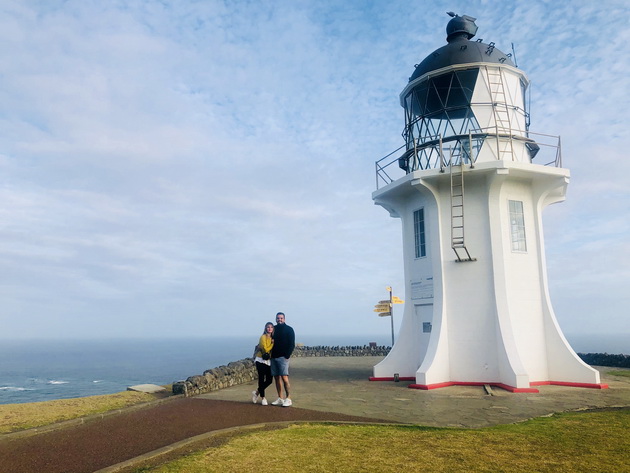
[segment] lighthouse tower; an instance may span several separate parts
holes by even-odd
[[[537,392],[536,385],[557,384],[601,388],[599,372],[585,364],[570,347],[557,322],[549,297],[541,213],[546,206],[564,200],[570,172],[561,166],[559,137],[531,133],[525,95],[530,80],[494,43],[471,40],[478,30],[474,18],[449,13],[452,17],[447,26],[447,44],[430,54],[416,68],[399,98],[405,114],[404,153],[390,156],[377,162],[377,188],[372,199],[402,223],[405,284],[405,307],[398,340],[387,357],[373,368],[373,380],[404,379],[415,381],[410,387],[429,389],[456,384],[493,384],[515,392]]]

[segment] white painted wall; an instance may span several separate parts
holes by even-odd
[[[423,304],[431,303],[428,308],[416,309],[415,302],[411,300],[411,282],[415,275],[421,274],[425,277],[432,277],[433,257],[429,252],[426,257],[415,258],[414,224],[413,213],[420,208],[424,208],[425,225],[427,229],[437,227],[438,220],[436,202],[431,194],[423,191],[419,192],[410,185],[410,175],[383,189],[380,198],[375,196],[375,202],[389,210],[391,217],[401,218],[403,237],[405,281],[405,301],[402,320],[397,341],[387,357],[373,368],[374,377],[393,377],[395,373],[402,377],[413,377],[425,356],[430,334],[423,333],[423,319],[432,319],[432,300],[416,301]],[[427,249],[437,247],[434,241],[438,232],[426,233]],[[401,306],[395,306],[395,310]]]
[[[465,173],[465,243],[476,262],[457,262],[450,242],[450,182],[448,174],[433,170],[417,171],[374,193],[375,203],[383,206],[402,222],[405,281],[405,306],[399,337],[388,357],[374,367],[374,377],[416,376],[416,383],[426,385],[449,382],[501,383],[520,388],[529,387],[531,381],[561,381],[579,383],[599,383],[599,374],[581,361],[567,343],[557,323],[549,300],[545,267],[541,212],[546,205],[563,199],[568,177],[567,170],[510,161],[481,162]],[[523,201],[527,243],[527,252],[512,251],[508,200]],[[415,258],[413,212],[424,207],[427,253],[425,258]],[[413,284],[433,277],[433,299],[419,298]],[[422,322],[432,321],[431,334],[424,333]]]
[[[501,383],[520,388],[528,388],[531,382],[557,381],[599,384],[599,373],[582,362],[565,340],[553,312],[548,291],[541,213],[546,206],[564,199],[569,174],[567,170],[531,164],[524,142],[496,136],[486,138],[474,167],[465,169],[465,243],[475,262],[457,262],[451,246],[451,189],[449,173],[433,169],[414,172],[373,193],[375,203],[387,209],[392,217],[401,218],[405,281],[405,305],[398,340],[388,356],[374,368],[374,377],[415,376],[417,384],[426,385],[454,382]],[[529,82],[522,71],[510,66],[476,63],[448,67],[429,74],[437,75],[459,69],[479,68],[471,106],[481,128],[491,132],[507,124],[497,122],[493,102],[508,103],[510,133],[525,136],[524,98],[523,86]],[[521,201],[523,205],[527,244],[527,251],[512,251],[508,200]],[[415,258],[413,212],[424,207],[427,257]],[[401,96],[401,104],[409,91],[420,81],[428,79],[428,74],[407,85]],[[491,74],[500,74],[505,93],[497,94],[497,77]],[[429,281],[433,284],[432,298],[417,288],[428,287]],[[423,333],[423,321],[432,323],[431,333]]]

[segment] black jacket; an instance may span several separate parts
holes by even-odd
[[[271,358],[278,358],[283,357],[288,359],[292,354],[295,347],[295,334],[293,328],[285,324],[276,324],[273,335],[274,344],[271,353]]]

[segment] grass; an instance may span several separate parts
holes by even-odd
[[[630,377],[630,370],[611,370],[606,372],[607,375],[621,376],[624,377]]]
[[[119,409],[133,405],[154,400],[155,396],[148,394],[130,391],[125,391],[116,394],[95,396],[22,404],[10,404],[0,405],[0,433],[7,433],[46,425],[58,422]]]
[[[144,468],[135,472],[159,473],[260,472],[268,473],[293,471],[325,473],[330,472],[392,472],[409,471],[444,472],[462,471],[471,472],[630,472],[630,408],[559,414],[522,423],[478,429],[429,428],[418,426],[328,425],[317,424],[297,425],[286,429],[269,432],[244,433],[217,446],[153,468]]]

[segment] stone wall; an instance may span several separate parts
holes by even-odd
[[[332,347],[326,346],[299,346],[295,348],[293,356],[297,357],[328,356],[385,356],[390,352],[390,347],[382,346],[336,346]]]
[[[250,358],[232,362],[227,365],[207,370],[201,375],[190,376],[187,380],[173,383],[173,394],[181,394],[187,397],[209,392],[236,385],[248,383],[257,379],[257,374],[254,361]],[[375,346],[371,343],[370,346],[299,346],[294,349],[293,357],[319,357],[342,356],[385,356],[390,352],[390,347],[382,346]],[[592,354],[594,353],[585,354],[579,353],[579,355],[586,363],[597,366],[630,367],[630,356],[626,355]]]
[[[588,354],[578,353],[578,355],[586,364],[597,366],[630,368],[630,355],[621,354],[595,353],[586,353]]]
[[[192,376],[185,380],[174,383],[172,389],[174,395],[183,395],[187,397],[214,391],[236,385],[248,383],[257,379],[257,373],[254,361],[249,358],[233,362],[223,366],[207,370],[201,375]],[[389,351],[390,347],[376,346],[347,346],[343,347],[337,346],[333,347],[319,346],[311,347],[299,346],[294,349],[293,357],[343,356],[385,356]]]
[[[257,374],[254,361],[250,358],[228,363],[229,364],[207,370],[201,375],[192,376],[183,381],[173,383],[172,390],[175,395],[182,394],[187,397],[214,391],[235,385],[247,383],[257,378]]]

